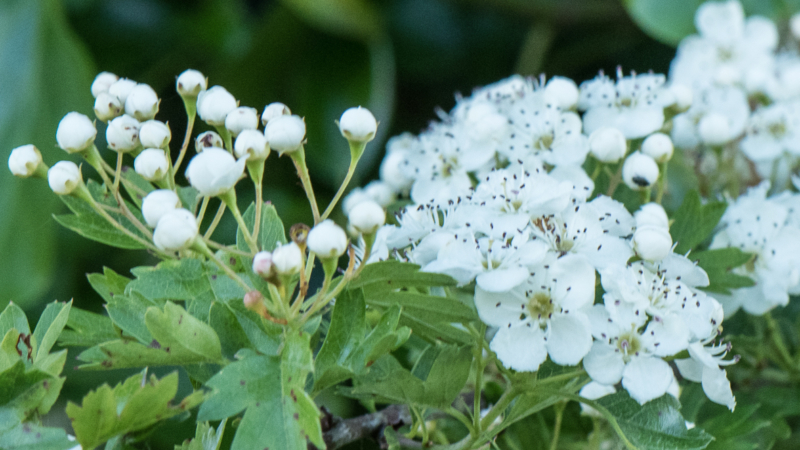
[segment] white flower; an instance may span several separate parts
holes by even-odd
[[[193,242],[198,234],[198,224],[193,214],[189,211],[185,209],[175,209],[168,212],[161,217],[156,225],[153,237],[154,243],[159,249],[167,251],[179,251],[188,248]]]
[[[599,383],[595,381],[591,381],[578,391],[580,396],[591,400],[595,400],[603,397],[609,395],[616,393],[616,388],[612,385],[607,385]],[[602,419],[603,415],[593,408],[582,403],[580,404],[582,414]]]
[[[266,127],[267,123],[273,118],[284,115],[291,115],[291,111],[288,106],[282,103],[278,102],[273,102],[272,104],[266,105],[262,113],[261,118],[262,125]]]
[[[569,255],[550,261],[546,265],[531,267],[531,275],[521,284],[509,290],[498,292],[488,292],[477,286],[475,294],[475,303],[482,321],[499,329],[489,345],[505,367],[520,371],[536,371],[549,354],[552,361],[561,365],[577,365],[590,350],[592,343],[589,320],[583,309],[591,304],[594,298],[595,270],[582,256]]]
[[[206,131],[197,136],[195,140],[195,148],[198,154],[207,148],[213,147],[222,148],[224,147],[224,143],[221,137],[216,132],[212,131]]]
[[[166,148],[171,140],[171,131],[168,125],[162,122],[154,120],[150,120],[141,124],[140,128],[139,139],[142,146],[146,148]]]
[[[693,100],[693,93],[690,87],[683,84],[678,83],[676,84],[672,84],[669,88],[671,92],[675,99],[675,107],[679,112],[683,112],[687,110],[691,107]]]
[[[124,105],[128,97],[132,90],[136,87],[137,83],[135,81],[125,78],[121,78],[115,82],[110,85],[107,92],[112,95],[118,98],[121,105]]]
[[[70,153],[81,152],[93,144],[97,131],[93,122],[86,116],[77,112],[70,112],[61,119],[58,126],[56,134],[56,139],[60,148]]]
[[[702,117],[698,125],[698,131],[701,141],[709,145],[719,146],[724,144],[732,139],[732,135],[730,123],[727,117],[721,114],[715,113],[711,113]]]
[[[35,173],[37,168],[42,162],[42,157],[40,152],[33,144],[28,144],[16,148],[11,151],[8,162],[9,169],[15,176],[22,177],[29,177]]]
[[[180,208],[181,204],[180,199],[174,191],[167,189],[159,189],[151,192],[143,199],[142,206],[142,213],[148,226],[155,228],[161,218],[167,213],[173,210]]]
[[[627,142],[625,137],[619,129],[607,127],[601,127],[592,132],[589,138],[589,144],[590,152],[597,160],[607,163],[613,163],[618,161],[624,157],[627,151]]]
[[[300,148],[305,138],[306,128],[304,120],[298,116],[294,115],[282,115],[273,118],[267,123],[264,134],[271,148],[277,151],[281,154],[294,151]]]
[[[378,228],[385,224],[386,216],[385,212],[379,204],[370,200],[366,200],[353,207],[348,213],[349,224],[356,229],[359,233],[370,234],[376,232]]]
[[[268,251],[261,251],[256,254],[253,260],[252,268],[253,272],[263,277],[268,277],[273,273],[274,267],[272,253]]]
[[[629,155],[623,164],[622,173],[623,180],[628,187],[634,190],[642,190],[651,187],[657,181],[659,174],[659,169],[657,164],[652,157],[641,153],[637,151]]]
[[[94,98],[100,97],[100,94],[107,92],[110,86],[120,78],[118,76],[112,73],[104,71],[98,74],[94,80],[91,86],[91,91]]]
[[[761,175],[768,179],[773,171],[772,162],[785,153],[793,157],[800,156],[800,102],[785,102],[771,105],[755,111],[748,121],[747,133],[740,143],[741,150],[749,159],[757,164],[766,163],[767,170]]]
[[[241,106],[228,113],[225,120],[225,126],[231,133],[233,137],[237,137],[244,130],[257,130],[259,120],[257,112],[255,108]]]
[[[139,135],[140,123],[134,118],[126,114],[116,118],[109,122],[106,132],[106,138],[109,148],[115,151],[123,153],[131,151],[140,146]]]
[[[206,90],[207,85],[207,81],[203,74],[197,70],[189,69],[179,75],[176,82],[176,91],[183,97],[195,97],[202,91]]]
[[[237,101],[223,86],[215,86],[199,93],[197,99],[197,112],[201,119],[210,125],[217,126],[224,126],[227,115],[239,105]]]
[[[190,183],[201,195],[210,197],[222,194],[233,188],[244,172],[246,158],[241,158],[237,161],[229,152],[217,147],[209,147],[192,158],[186,170],[186,176]]]
[[[641,206],[639,210],[634,215],[635,222],[637,227],[649,226],[655,226],[667,229],[669,228],[669,219],[663,207],[656,203],[651,202]]]
[[[292,241],[291,243],[280,245],[272,252],[272,261],[277,273],[283,275],[292,275],[299,272],[303,262],[303,256],[301,250],[298,245]]]
[[[691,381],[700,382],[708,398],[713,402],[727,406],[733,412],[736,402],[731,390],[730,383],[727,378],[726,371],[720,367],[729,365],[738,362],[738,356],[731,360],[723,359],[731,348],[730,344],[706,347],[705,345],[713,342],[713,338],[703,342],[698,342],[691,344],[688,349],[691,358],[674,360],[683,377]]]
[[[106,92],[101,92],[96,98],[94,106],[94,111],[97,118],[102,121],[106,122],[120,115],[123,108],[118,98]]]
[[[237,158],[246,158],[251,161],[258,160],[263,160],[268,157],[270,150],[266,138],[264,134],[254,129],[248,129],[241,132],[236,139],[234,145],[234,151]]]
[[[139,83],[129,93],[125,102],[125,113],[140,121],[144,121],[153,119],[158,111],[160,101],[155,91],[147,84]]]
[[[413,177],[408,176],[401,166],[406,159],[408,153],[412,147],[414,138],[409,132],[390,138],[386,145],[387,149],[387,154],[381,164],[380,169],[380,179],[391,187],[396,192],[401,192],[410,188],[414,180]]]
[[[134,166],[135,172],[144,178],[149,181],[157,181],[162,179],[167,173],[169,163],[164,150],[157,148],[151,148],[143,150],[135,159]]]
[[[647,261],[659,261],[671,253],[672,246],[673,242],[668,229],[659,226],[645,225],[637,228],[633,235],[632,241],[634,250],[638,256]]]
[[[790,19],[790,30],[793,38],[800,41],[800,13],[795,13]]]
[[[556,105],[563,110],[567,110],[576,106],[579,96],[579,91],[577,86],[573,80],[563,77],[552,77],[547,83],[544,89],[545,97],[548,101]]]
[[[666,134],[660,133],[654,133],[646,138],[643,142],[641,149],[642,153],[651,157],[658,163],[662,163],[671,159],[674,151],[672,140]]]
[[[307,239],[307,244],[309,251],[313,252],[321,259],[337,258],[343,254],[347,247],[347,238],[344,230],[329,219],[315,226],[309,231]]]
[[[74,163],[70,161],[59,161],[48,170],[48,183],[53,192],[59,195],[67,195],[73,192],[82,182],[82,178],[80,168]]]
[[[339,130],[346,139],[358,142],[367,142],[373,139],[377,130],[378,123],[372,113],[367,109],[359,106],[347,109],[342,115],[339,121]]]

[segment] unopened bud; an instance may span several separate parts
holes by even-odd
[[[308,249],[315,254],[322,260],[337,258],[343,254],[347,247],[347,237],[344,230],[329,219],[313,227],[309,233],[307,240]]]
[[[269,146],[281,154],[298,150],[302,144],[305,137],[306,129],[305,122],[299,116],[293,115],[285,115],[272,118],[266,125],[265,134]]]
[[[260,312],[265,309],[265,307],[262,302],[264,296],[258,291],[253,290],[246,293],[243,299],[244,306],[251,311]]]
[[[229,93],[224,87],[218,86],[214,86],[207,90],[200,92],[197,99],[197,111],[200,118],[210,125],[217,126],[221,126],[225,125],[225,119],[230,112],[237,108],[238,103],[232,94]]]
[[[237,160],[228,152],[220,148],[210,147],[192,158],[186,170],[186,177],[194,188],[203,196],[216,196],[229,191],[243,174],[246,162],[244,158]]]
[[[364,188],[364,192],[373,200],[381,206],[385,208],[391,204],[396,200],[396,194],[386,182],[376,180],[367,184]]]
[[[238,136],[234,144],[234,151],[237,158],[246,158],[251,161],[258,160],[265,160],[269,154],[270,149],[264,134],[254,129],[242,131]]]
[[[225,127],[231,132],[232,136],[236,137],[244,130],[257,130],[259,120],[257,112],[255,108],[241,106],[228,113],[225,120]]]
[[[253,260],[252,271],[262,277],[267,278],[272,274],[274,268],[273,264],[273,260],[272,253],[267,251],[261,251],[256,254]]]
[[[359,106],[347,109],[342,115],[339,121],[339,127],[342,134],[347,140],[358,142],[368,142],[374,139],[377,129],[378,124],[373,114],[367,109]]]
[[[171,139],[171,131],[168,125],[162,122],[155,120],[150,120],[141,124],[139,135],[140,142],[143,147],[150,148],[157,148],[162,149],[167,147]]]
[[[192,243],[198,234],[198,225],[194,215],[189,211],[185,209],[176,209],[166,213],[161,217],[156,226],[153,237],[154,243],[159,249],[167,251],[179,251],[188,248]]]
[[[641,207],[634,215],[635,222],[637,227],[653,226],[668,229],[669,227],[669,219],[663,207],[656,203],[651,202],[641,206]]]
[[[288,106],[282,103],[278,102],[274,102],[266,106],[265,107],[262,113],[261,118],[262,125],[266,126],[269,121],[273,118],[285,115],[291,115],[291,111]]]
[[[106,132],[106,140],[108,145],[112,150],[123,153],[131,151],[140,146],[139,135],[140,123],[134,118],[126,114],[116,118],[109,122]]]
[[[135,172],[144,178],[149,181],[156,181],[160,180],[166,175],[168,168],[168,161],[164,150],[157,148],[148,148],[143,151],[135,158],[134,163]]]
[[[671,91],[675,99],[674,105],[676,109],[680,112],[684,112],[690,108],[693,102],[693,93],[690,87],[682,84],[675,84],[670,86],[669,90]]]
[[[118,98],[106,92],[101,92],[96,98],[94,106],[94,111],[97,118],[103,122],[107,122],[112,119],[119,116],[122,112],[123,108]]]
[[[350,210],[348,217],[350,225],[358,232],[364,234],[371,234],[375,232],[385,223],[386,217],[385,212],[379,204],[371,200],[367,200],[359,203]]]
[[[57,128],[56,137],[59,147],[70,153],[80,152],[86,149],[94,142],[97,131],[93,122],[86,116],[77,112],[71,112],[63,117]]]
[[[674,151],[674,147],[671,138],[665,134],[661,133],[654,133],[649,136],[643,141],[641,149],[642,153],[651,157],[658,163],[662,163],[670,160]]]
[[[603,127],[592,132],[589,138],[589,145],[591,154],[600,161],[607,163],[612,163],[618,161],[625,156],[627,149],[627,143],[624,135],[619,129],[607,127]]]
[[[200,153],[207,148],[213,147],[222,148],[224,147],[224,143],[221,137],[216,132],[212,131],[207,131],[197,136],[195,142],[196,152]]]
[[[579,91],[577,86],[573,80],[565,77],[552,77],[547,83],[544,90],[545,98],[548,102],[554,104],[564,110],[572,109],[577,104],[579,96]]]
[[[137,83],[135,81],[125,78],[121,78],[115,82],[110,85],[108,89],[108,93],[118,98],[121,105],[124,105],[128,97],[132,90],[136,87]]]
[[[70,161],[60,161],[48,170],[48,183],[53,192],[59,195],[70,195],[82,182],[82,178],[80,168],[74,163]]]
[[[180,208],[181,204],[180,200],[176,193],[171,190],[165,189],[158,189],[150,192],[144,199],[142,203],[142,213],[148,226],[154,228],[165,214],[176,209]]]
[[[91,86],[91,91],[94,98],[98,98],[100,94],[108,91],[110,86],[118,80],[120,80],[118,76],[110,72],[105,72],[105,71],[98,74],[94,80]]]
[[[185,97],[197,97],[201,91],[206,90],[207,84],[207,80],[201,72],[192,69],[188,69],[182,73],[177,79],[176,84],[176,89],[180,96]]]
[[[698,132],[701,139],[705,144],[715,146],[723,145],[732,139],[730,125],[728,118],[721,114],[717,113],[710,113],[701,118],[698,125]]]
[[[42,162],[42,157],[40,152],[33,144],[28,144],[13,149],[9,157],[8,164],[10,171],[16,176],[24,178],[29,177],[35,173],[37,168]]]
[[[633,236],[633,246],[636,254],[646,261],[659,261],[670,254],[673,242],[668,229],[657,226],[651,226],[647,225],[636,229]]]
[[[125,113],[140,121],[145,121],[153,119],[158,111],[160,101],[155,91],[147,84],[140,83],[135,86],[129,94],[125,102]]]
[[[296,243],[292,242],[287,244],[279,246],[272,252],[272,259],[276,272],[281,275],[292,275],[298,273],[302,266],[302,254],[300,249]]]
[[[625,184],[630,188],[634,190],[643,190],[652,186],[657,181],[659,174],[658,166],[652,157],[645,155],[637,151],[628,156],[623,164],[622,173],[622,177]]]

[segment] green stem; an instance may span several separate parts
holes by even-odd
[[[763,316],[766,322],[767,328],[770,335],[770,339],[777,352],[784,367],[784,369],[792,373],[797,373],[798,369],[795,364],[793,358],[788,350],[784,341],[782,335],[779,325],[772,316],[771,312],[768,312]]]
[[[667,181],[668,161],[666,161],[661,164],[661,170],[660,177],[658,181],[658,189],[655,201],[659,204],[663,203],[662,202],[663,196],[667,188]]]
[[[196,239],[192,246],[192,248],[205,256],[212,261],[230,278],[241,286],[246,293],[253,289],[248,285],[229,267],[217,258],[215,254],[211,251],[202,239]]]
[[[119,184],[121,176],[121,171],[123,160],[123,152],[117,152],[117,156],[115,172],[112,188],[112,192],[116,193],[119,188]]]
[[[503,393],[496,403],[480,421],[480,430],[486,429],[497,419],[520,393],[514,386],[511,386]]]
[[[562,425],[563,417],[563,413],[566,406],[566,402],[559,402],[554,406],[555,412],[555,421],[553,434],[550,447],[550,450],[558,450],[558,443],[560,435],[560,430]]]
[[[320,217],[319,221],[325,220],[331,213],[346,189],[350,182],[357,166],[358,160],[351,159],[351,162],[347,173],[345,178],[334,197]]]
[[[263,210],[263,179],[264,161],[261,161],[260,168],[260,174],[257,172],[258,168],[251,172],[251,177],[253,178],[255,185],[255,220],[252,235],[254,239],[258,239],[260,230],[262,210]],[[256,172],[256,176],[253,176],[253,172]]]
[[[198,224],[201,224],[204,218],[210,199],[210,197],[206,196],[204,196],[201,205],[200,209],[197,215],[197,219],[196,220]]]
[[[109,189],[113,184],[106,173],[104,166],[105,163],[100,155],[99,151],[94,144],[87,149],[81,153],[88,163],[98,172],[104,183]]]
[[[477,437],[478,433],[474,427],[474,425],[466,415],[459,411],[455,408],[451,406],[447,409],[444,412],[451,416],[463,424],[467,428],[469,432],[471,437]]]
[[[204,234],[204,239],[210,239],[210,238],[218,224],[223,216],[226,209],[226,206],[224,202],[220,202],[220,204],[214,218],[208,228]]]
[[[227,206],[232,213],[252,253],[254,254],[258,252],[258,246],[250,232],[239,210],[234,189],[230,189],[225,193],[221,194],[219,197]]]
[[[486,324],[481,324],[481,329],[473,331],[473,335],[476,340],[476,347],[474,351],[475,355],[475,366],[476,374],[473,404],[473,426],[478,434],[482,431],[480,419],[481,408],[480,407],[482,393],[483,377],[485,366],[485,362],[483,358],[483,349],[482,342],[484,338],[486,328]]]
[[[297,172],[310,204],[315,225],[320,222],[320,217],[319,210],[311,182],[305,159],[304,147],[301,145],[299,149],[289,154],[296,168]]]
[[[596,164],[595,168],[591,176],[591,180],[595,181],[602,171],[603,167],[603,163],[599,160],[595,160]]]
[[[613,194],[614,194],[622,179],[621,171],[622,172],[623,161],[620,161],[617,169],[611,179],[606,195],[613,198]]]
[[[227,150],[232,154],[234,154],[233,142],[231,134],[224,125],[220,126],[216,126],[215,128],[225,144]]]
[[[187,116],[188,120],[187,127],[183,143],[180,150],[178,157],[175,162],[172,169],[171,174],[172,182],[174,186],[174,178],[187,152],[189,145],[191,141],[191,137],[196,117],[196,109],[190,114],[188,105],[187,107]]]
[[[224,245],[216,242],[212,240],[202,237],[203,240],[207,245],[216,249],[242,256],[251,257],[250,253],[245,252],[233,247]]]

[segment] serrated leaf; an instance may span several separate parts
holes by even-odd
[[[349,289],[363,288],[366,296],[370,298],[375,294],[394,291],[403,288],[445,286],[453,286],[457,284],[454,279],[444,274],[421,272],[418,265],[393,260],[389,260],[366,265],[358,277],[350,282]]]
[[[235,315],[226,304],[218,302],[213,302],[210,309],[209,316],[209,324],[215,331],[219,338],[223,355],[229,359],[233,359],[234,355],[242,348],[254,348],[247,335]]]
[[[723,202],[708,202],[703,206],[699,193],[691,190],[685,197],[683,202],[673,216],[674,221],[670,227],[670,233],[676,245],[674,253],[683,254],[693,249],[709,237],[718,223],[727,208],[727,204]]]
[[[198,320],[181,307],[171,302],[167,302],[162,310],[155,307],[148,308],[144,316],[145,324],[160,348],[177,355],[192,354],[206,362],[223,362],[219,338],[214,330],[207,324]]]
[[[280,357],[250,355],[225,367],[206,384],[214,390],[214,395],[204,402],[198,414],[198,420],[219,420],[236,414],[245,409],[244,416],[236,432],[232,449],[270,448],[292,450],[306,450],[307,439],[320,448],[324,448],[317,410],[313,402],[304,389],[307,376],[313,370],[312,355],[309,346],[309,333],[288,330]]]
[[[74,448],[76,444],[68,438],[66,433],[62,428],[46,427],[28,423],[23,423],[5,431],[0,431],[0,450],[68,450]]]
[[[87,279],[92,287],[106,302],[110,302],[115,295],[123,295],[128,284],[131,280],[128,278],[118,274],[108,267],[103,267],[103,274],[95,273],[87,275]]]
[[[114,328],[114,324],[109,317],[72,307],[66,325],[66,329],[62,331],[58,339],[60,345],[69,347],[70,346],[90,347],[104,342],[117,339],[120,337],[118,333]]]
[[[24,334],[30,334],[30,330],[26,315],[22,309],[12,302],[10,302],[0,315],[0,334],[4,335],[13,328]]]
[[[36,344],[34,358],[34,362],[38,362],[45,358],[61,333],[68,320],[72,303],[72,300],[68,303],[63,303],[55,302],[48,304],[42,313],[36,326],[33,334]]]
[[[442,342],[460,344],[471,344],[474,340],[470,334],[447,323],[438,321],[436,316],[426,315],[419,315],[411,313],[403,312],[400,318],[400,325],[409,327],[413,332],[413,334],[431,343]]]
[[[145,324],[143,319],[148,308],[154,306],[160,306],[160,305],[145,298],[136,292],[133,292],[129,295],[116,295],[110,302],[105,305],[107,311],[112,322],[129,336],[133,336],[140,342],[148,345],[153,341],[153,337]]]
[[[152,184],[137,173],[128,166],[123,166],[121,170],[122,180],[122,185],[128,193],[133,202],[141,209],[143,199],[151,192],[155,189]]]
[[[687,430],[685,421],[678,410],[680,406],[677,400],[668,394],[642,405],[634,400],[624,391],[619,392],[601,398],[595,401],[608,411],[615,419],[625,437],[637,448],[643,450],[685,450],[704,449],[714,438],[701,429],[695,428]]]
[[[0,430],[8,429],[23,421],[35,413],[44,413],[50,409],[62,386],[64,380],[53,376],[46,372],[35,369],[27,370],[24,362],[20,359],[13,365],[0,373]],[[50,393],[55,390],[55,396]]]
[[[283,244],[287,242],[285,230],[284,226],[274,206],[270,203],[266,203],[262,206],[261,217],[261,224],[259,230],[259,234],[256,239],[260,250],[271,251],[275,249],[278,243]],[[247,209],[243,215],[244,221],[250,231],[252,231],[255,223],[255,205],[251,204]],[[251,251],[244,239],[244,235],[240,229],[237,233],[237,247],[241,250],[247,252]]]
[[[206,422],[198,423],[196,429],[195,437],[185,442],[181,446],[176,445],[174,450],[218,450],[220,446],[227,422],[227,419],[221,421],[216,430]]]
[[[140,343],[128,340],[115,340],[102,343],[85,350],[78,355],[78,360],[85,363],[78,368],[88,370],[99,370],[164,366],[189,365],[209,362],[207,357],[188,352],[174,351],[170,348],[158,345],[146,346]]]
[[[122,434],[145,429],[160,421],[188,411],[202,401],[204,395],[199,391],[188,396],[176,405],[171,405],[178,389],[178,374],[174,372],[159,380],[154,375],[146,380],[146,371],[129,378],[112,389],[106,384],[91,392],[84,397],[81,405],[69,402],[66,409],[67,414],[71,421],[78,442],[85,448],[92,448],[114,437]]]
[[[228,305],[238,321],[244,332],[257,351],[266,355],[278,355],[281,344],[281,340],[282,328],[278,325],[265,319],[253,311],[247,310],[242,302],[231,302]]]
[[[438,322],[468,322],[479,319],[476,313],[472,308],[457,300],[445,297],[434,296],[406,291],[398,292],[389,292],[371,296],[366,299],[368,305],[387,308],[396,304],[402,307],[403,311],[419,316],[435,317]]]
[[[701,288],[706,291],[717,292],[725,294],[730,294],[730,289],[736,289],[755,285],[755,283],[751,278],[729,272],[733,269],[747,263],[753,258],[753,255],[745,253],[738,249],[730,247],[689,253],[689,258],[697,262],[699,266],[705,270],[709,277],[709,286]]]
[[[762,429],[770,426],[770,421],[754,417],[760,405],[740,405],[734,411],[720,410],[717,415],[701,423],[703,429],[714,437],[715,441],[709,445],[708,449],[718,450],[738,448],[747,448],[752,449],[757,448],[757,443],[752,435]]]

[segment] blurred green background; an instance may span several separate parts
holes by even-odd
[[[353,185],[361,185],[376,177],[386,138],[404,131],[419,132],[435,117],[435,108],[450,109],[455,103],[454,92],[469,94],[472,88],[515,74],[568,76],[579,82],[620,65],[626,70],[667,72],[677,41],[694,30],[692,19],[698,0],[363,0],[0,0],[0,154],[5,161],[12,148],[29,142],[37,145],[49,165],[68,156],[55,145],[55,130],[63,114],[76,110],[91,116],[93,101],[89,88],[96,73],[104,70],[151,85],[162,98],[159,120],[168,121],[174,133],[173,152],[179,147],[186,121],[181,101],[173,89],[176,76],[189,67],[208,75],[211,85],[223,85],[243,104],[260,109],[272,101],[283,101],[297,114],[305,116],[308,127],[308,163],[322,205],[326,204],[346,170],[349,154],[334,122],[346,108],[359,104],[370,108],[381,123],[379,137],[370,145]],[[73,298],[77,307],[101,312],[103,304],[84,277],[107,266],[124,275],[134,266],[156,262],[144,252],[124,252],[91,242],[57,226],[51,215],[66,209],[42,180],[19,180],[4,170],[0,178],[0,309],[10,300],[21,304],[33,323],[46,302]],[[268,161],[265,198],[273,202],[286,223],[310,222],[310,213],[290,161],[273,154]],[[745,9],[785,20],[797,0],[774,1],[750,0]],[[75,400],[110,374],[91,374],[69,379],[61,397]],[[222,225],[218,237],[232,239],[233,223]],[[242,183],[240,202],[253,198],[249,183]],[[98,122],[98,148],[104,149],[104,124]],[[96,176],[87,166],[84,177]]]

